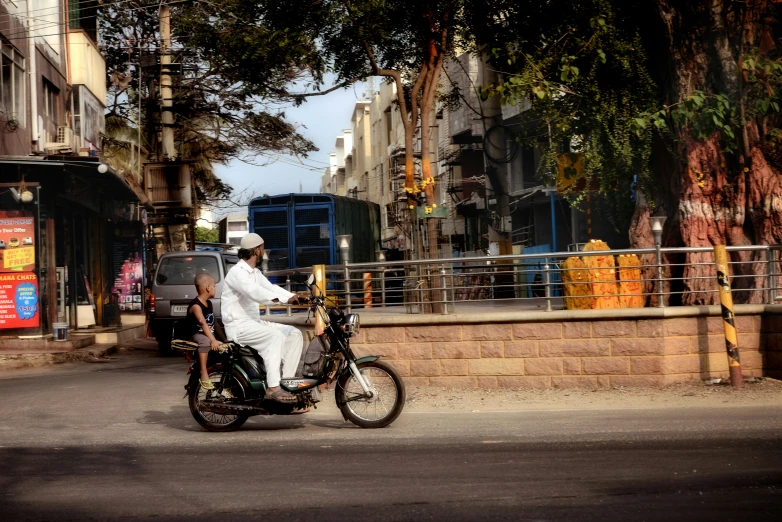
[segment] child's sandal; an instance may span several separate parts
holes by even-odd
[[[211,390],[215,389],[213,383],[209,380],[203,381],[205,380],[199,379],[200,386],[204,389],[207,390]]]

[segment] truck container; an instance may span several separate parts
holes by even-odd
[[[248,207],[250,231],[257,233],[264,239],[266,251],[269,257],[269,270],[273,271],[307,267],[317,264],[333,265],[341,263],[337,235],[351,235],[350,252],[350,262],[374,262],[380,245],[379,208],[377,204],[329,194],[285,194],[257,198],[251,201]]]

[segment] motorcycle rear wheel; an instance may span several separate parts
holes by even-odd
[[[215,384],[215,389],[208,391],[202,388],[199,383],[199,376],[196,370],[191,379],[189,390],[189,405],[191,413],[198,424],[211,432],[229,432],[238,430],[246,421],[250,417],[246,414],[224,415],[200,410],[199,405],[200,401],[214,398],[219,400],[218,391],[220,381],[223,375],[223,371],[209,371],[210,380]],[[232,375],[230,382],[230,393],[237,398],[244,398],[243,389]]]
[[[375,395],[371,399],[357,398],[363,394],[363,390],[352,373],[343,374],[338,380],[335,392],[337,403],[344,417],[361,428],[382,428],[392,423],[401,413],[404,406],[406,393],[404,382],[393,367],[386,363],[378,361],[362,363],[358,367],[360,374],[369,380],[370,386]]]

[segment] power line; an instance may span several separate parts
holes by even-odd
[[[29,25],[26,29],[9,34],[2,35],[8,39],[23,40],[37,37],[58,36],[67,34],[69,31],[58,32],[46,34],[36,34],[29,36],[18,36],[31,32]],[[64,26],[68,23],[75,21],[95,18],[99,15],[90,15],[77,18],[73,18],[66,21],[51,22],[47,26],[34,28],[35,31],[39,32],[46,29],[51,29],[55,27]],[[151,5],[147,6],[141,6],[129,9],[126,11],[139,11],[152,8],[159,8],[159,5]],[[134,0],[120,0],[112,4],[101,5],[101,7],[116,5],[129,2]],[[168,5],[172,5],[184,3],[189,3],[193,0],[181,0],[168,3]],[[19,15],[9,15],[6,16],[19,18]]]

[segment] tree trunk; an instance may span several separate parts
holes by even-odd
[[[767,158],[756,122],[747,121],[736,135],[738,144],[736,153],[727,153],[720,135],[716,133],[705,140],[694,140],[686,128],[674,128],[675,144],[673,152],[659,147],[659,156],[667,156],[655,166],[656,178],[655,193],[638,198],[636,212],[630,229],[631,245],[638,247],[652,247],[653,242],[647,221],[650,211],[646,197],[668,217],[663,237],[663,246],[706,247],[721,244],[728,245],[775,244],[782,240],[782,167]],[[738,3],[725,0],[694,2],[663,0],[657,4],[667,46],[666,61],[655,71],[668,105],[682,102],[697,88],[709,94],[725,94],[738,106],[743,106],[745,95],[739,71],[742,53],[750,31],[746,27],[762,15],[755,6],[737,7]],[[668,276],[675,279],[666,289],[676,292],[668,301],[689,305],[715,304],[719,302],[715,284],[716,273],[712,252],[667,256],[666,261],[678,265],[671,267]],[[760,288],[765,287],[766,253],[741,253],[732,255],[734,301],[741,303],[760,303],[764,296]],[[650,280],[647,290],[654,285]]]

